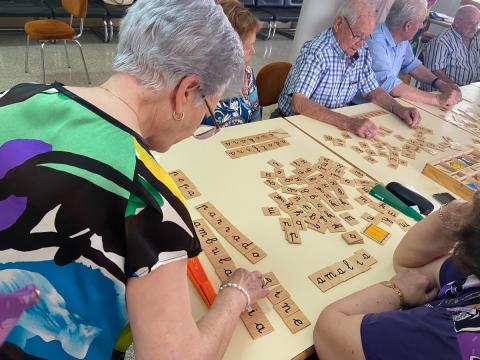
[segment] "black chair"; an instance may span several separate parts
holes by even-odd
[[[88,6],[87,14],[87,18],[99,18],[103,19],[103,31],[101,34],[97,28],[91,28],[91,30],[105,42],[109,42],[108,14],[106,10],[101,6],[93,1],[89,1]],[[52,10],[54,18],[66,18],[70,17],[70,13],[69,15],[62,6],[60,0],[43,0],[50,9]]]
[[[298,21],[303,0],[257,0],[257,7],[268,12],[273,15],[274,19],[274,26],[272,38],[274,37],[277,29],[277,25],[276,22],[298,22]],[[296,29],[294,27],[289,29],[282,28],[279,32],[283,35],[293,39],[293,35],[290,32],[294,33]]]
[[[92,0],[92,2],[94,2],[104,8],[107,13],[109,26],[109,41],[113,41],[114,28],[112,19],[122,18],[125,16],[130,5],[113,5],[107,4],[100,0]]]
[[[43,0],[0,0],[0,15],[3,17],[16,17],[39,18],[52,18],[53,14],[52,10],[47,6]]]

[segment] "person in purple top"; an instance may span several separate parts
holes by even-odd
[[[404,237],[394,253],[393,264],[397,273],[391,280],[377,284],[353,294],[330,305],[319,316],[314,333],[315,349],[322,360],[334,359],[407,360],[476,360],[480,359],[480,194],[478,191],[471,202],[452,202],[414,226]]]

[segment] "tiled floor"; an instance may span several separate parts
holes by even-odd
[[[4,90],[20,82],[42,82],[40,51],[39,44],[32,40],[30,47],[29,64],[30,72],[26,74],[24,70],[25,62],[25,52],[26,38],[24,33],[20,31],[5,31],[0,33],[0,90]],[[46,82],[51,82],[55,80],[69,85],[84,86],[88,85],[78,49],[73,43],[68,44],[68,48],[71,65],[71,69],[67,68],[63,42],[55,44],[46,44],[45,51]],[[111,63],[116,51],[116,42],[110,43],[104,43],[95,35],[88,30],[80,40],[83,46],[85,56],[93,86],[103,83],[112,73]],[[292,61],[290,52],[292,41],[279,34],[274,39],[267,41],[258,39],[256,47],[257,53],[252,61],[252,66],[257,73],[263,66],[274,61]],[[274,109],[264,109],[264,118],[268,118],[270,113]]]
[[[22,31],[9,32],[0,32],[0,91],[22,82],[42,82],[39,45],[32,41],[30,47],[29,73],[24,73],[26,36]],[[72,44],[68,45],[71,69],[67,68],[63,43],[48,44],[45,49],[46,82],[51,82],[55,80],[69,85],[84,86],[88,85],[78,49]],[[116,51],[116,42],[105,44],[96,35],[87,31],[80,40],[82,44],[93,86],[99,85],[112,74],[111,63]],[[276,61],[291,61],[291,49],[292,41],[278,34],[274,39],[267,41],[258,39],[256,47],[257,53],[252,61],[252,66],[257,73],[265,64]],[[264,109],[263,116],[267,119],[276,106],[272,106]],[[135,359],[131,348],[127,355],[127,360]]]

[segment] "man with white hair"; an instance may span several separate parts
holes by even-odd
[[[450,85],[425,67],[414,55],[409,42],[423,25],[427,9],[427,4],[425,0],[396,0],[392,6],[385,23],[377,28],[368,42],[369,49],[373,60],[372,67],[375,73],[376,77],[382,88],[392,95],[419,102],[440,106],[453,105],[461,101],[461,94],[458,87]],[[439,90],[441,94],[436,94],[423,91],[403,83],[398,76],[400,71],[413,77],[422,83],[426,83]]]
[[[410,126],[415,127],[420,121],[420,115],[416,109],[404,107],[394,100],[389,94],[379,87],[371,67],[371,58],[365,46],[365,42],[373,30],[375,22],[372,12],[366,0],[346,0],[340,7],[334,20],[332,27],[304,44],[298,57],[291,69],[278,102],[280,112],[285,116],[301,114],[352,132],[361,137],[370,138],[374,137],[377,132],[376,126],[370,120],[351,117],[334,112],[329,109],[344,107],[349,105],[357,93],[363,96],[367,101],[371,101],[395,114]]]
[[[438,36],[429,42],[425,51],[425,66],[429,68],[433,73],[445,82],[455,84],[461,86],[480,81],[480,41],[476,35],[480,21],[480,11],[476,6],[470,5],[460,6],[456,14],[453,25]],[[432,89],[427,83],[422,89],[432,92]]]

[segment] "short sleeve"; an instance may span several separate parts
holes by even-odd
[[[385,89],[389,93],[402,82],[398,77],[398,74],[393,71],[394,65],[394,60],[388,54],[387,45],[382,42],[382,39],[375,39],[369,41],[368,44],[370,54],[373,60],[372,64],[372,68],[375,74],[377,80],[381,87]]]
[[[379,86],[374,73],[372,69],[372,59],[368,50],[366,50],[365,61],[363,67],[363,71],[361,72],[359,84],[359,90],[362,95],[368,94],[378,88]]]
[[[422,65],[421,61],[417,58],[416,58],[414,54],[411,46],[409,42],[405,42],[404,46],[405,48],[403,60],[401,68],[401,71],[406,74],[408,74],[420,65]]]
[[[437,39],[434,39],[428,44],[425,53],[425,57],[424,62],[426,67],[432,71],[445,69],[449,60],[450,52],[447,46]]]
[[[323,72],[325,66],[324,62],[320,56],[312,51],[309,51],[301,55],[301,56],[294,65],[295,68],[290,73],[289,79],[287,81],[286,89],[287,95],[291,96],[295,93],[300,93],[309,98],[310,98],[315,91],[320,81],[322,72]]]
[[[448,257],[444,262],[441,267],[439,272],[439,276],[440,286],[444,287],[443,286],[454,281],[463,279],[469,275],[460,269],[458,267],[454,262],[452,257]]]
[[[125,233],[126,243],[125,272],[127,277],[139,277],[147,274],[163,265],[198,255],[201,250],[200,242],[194,230],[193,223],[178,189],[165,171],[151,158],[152,161],[143,162],[137,159],[136,178],[133,183],[132,192],[125,213]]]
[[[361,324],[361,341],[366,360],[423,360],[427,359],[446,360],[460,359],[460,351],[451,315],[447,310],[440,308],[432,308],[421,307],[402,311],[394,311],[365,315]]]

